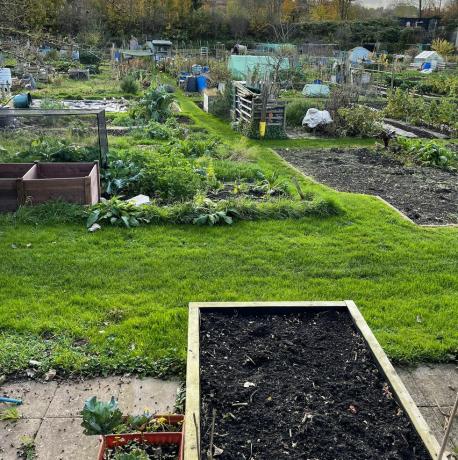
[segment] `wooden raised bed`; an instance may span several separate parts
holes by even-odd
[[[214,417],[214,430],[213,446],[224,450],[217,458],[221,460],[236,458],[303,458],[336,459],[369,458],[436,459],[440,447],[411,397],[353,301],[329,302],[190,303],[189,315],[184,460],[200,460],[206,457],[209,448]]]
[[[19,205],[28,204],[39,204],[47,201],[60,199],[72,203],[90,205],[98,203],[100,195],[100,182],[98,161],[90,163],[46,163],[24,164],[0,164],[0,191],[6,191],[0,194],[0,211],[14,211]]]
[[[34,165],[25,163],[21,164],[8,163],[4,164],[0,164],[0,211],[9,212],[15,211],[19,205],[18,187],[17,182],[21,180]]]

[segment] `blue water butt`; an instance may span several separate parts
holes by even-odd
[[[207,87],[207,80],[205,76],[201,75],[199,76],[198,76],[196,80],[197,84],[197,91],[199,92],[203,92]]]
[[[196,77],[191,76],[187,78],[186,83],[186,91],[189,92],[196,92],[197,90],[197,82]]]
[[[25,109],[30,107],[32,103],[32,98],[30,94],[31,93],[24,93],[14,96],[13,100],[13,104],[14,108],[21,109]]]

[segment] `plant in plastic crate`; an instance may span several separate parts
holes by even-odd
[[[101,435],[101,442],[97,460],[128,460],[135,459],[144,460],[153,459],[172,460],[182,460],[182,425],[185,418],[181,415],[152,415],[147,413],[137,416],[123,416],[113,396],[108,403],[99,401],[94,397],[87,400],[81,413],[83,418],[82,425],[86,435]]]

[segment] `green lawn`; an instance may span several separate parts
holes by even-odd
[[[135,229],[104,228],[95,234],[86,233],[83,224],[37,225],[16,224],[3,220],[0,226],[0,350],[0,375],[26,369],[29,358],[42,361],[42,371],[52,366],[66,372],[106,373],[130,370],[155,374],[181,369],[185,356],[187,304],[191,301],[306,300],[331,300],[354,299],[384,348],[393,359],[407,361],[447,361],[458,353],[458,228],[421,228],[404,221],[393,211],[372,197],[340,193],[302,178],[303,187],[334,200],[342,209],[342,215],[326,219],[312,218],[282,221],[240,222],[231,227],[152,226]],[[198,124],[216,133],[235,149],[243,149],[253,161],[285,175],[297,174],[269,147],[294,146],[328,147],[342,144],[342,140],[264,142],[243,140],[225,124],[198,110],[192,102],[179,95],[183,110]],[[367,145],[368,141],[352,140],[345,144]]]

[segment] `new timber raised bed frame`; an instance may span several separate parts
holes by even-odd
[[[184,460],[200,460],[200,431],[200,310],[221,308],[226,309],[249,308],[269,309],[294,308],[302,309],[307,308],[317,308],[347,310],[359,332],[364,339],[374,358],[375,362],[392,389],[397,401],[407,415],[432,459],[437,459],[440,448],[438,443],[416,405],[354,302],[350,300],[345,301],[271,302],[221,302],[189,303],[186,396],[184,451]]]

